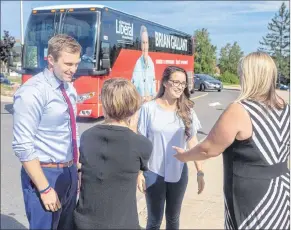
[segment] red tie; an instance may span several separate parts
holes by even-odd
[[[69,109],[70,121],[72,133],[73,151],[73,157],[74,163],[77,163],[77,158],[78,154],[77,145],[76,128],[76,123],[75,116],[74,112],[73,107],[69,98],[64,87],[64,86],[63,82],[60,86],[61,91],[67,103]]]

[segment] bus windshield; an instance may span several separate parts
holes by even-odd
[[[57,12],[53,13],[49,12],[42,12],[31,15],[27,25],[23,52],[23,69],[44,69],[47,65],[47,60],[48,42],[51,37],[57,34],[67,34],[75,38],[79,42],[82,47],[81,62],[78,69],[90,69],[94,68],[96,61],[95,47],[97,36],[97,12],[88,11],[84,12],[71,12],[67,11],[62,13]]]

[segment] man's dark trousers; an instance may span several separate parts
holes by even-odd
[[[36,188],[33,184],[23,167],[22,166],[21,173],[21,177],[22,187],[25,205],[26,213],[29,223],[29,229],[73,229],[73,216],[74,210],[76,206],[77,192],[78,180],[77,169],[75,165],[69,167],[59,168],[50,168],[42,167],[43,171],[49,183],[54,188],[57,193],[61,203],[62,208],[55,212],[47,211],[44,207]]]

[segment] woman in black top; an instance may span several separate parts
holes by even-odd
[[[105,124],[95,126],[84,132],[81,138],[80,149],[80,162],[82,165],[82,173],[80,194],[78,203],[74,216],[76,229],[108,229],[112,228],[119,229],[135,229],[139,228],[136,198],[136,181],[139,170],[146,170],[146,165],[152,150],[152,144],[148,139],[131,131],[136,126],[137,118],[137,112],[140,107],[141,102],[140,97],[134,86],[130,81],[124,79],[116,78],[105,81],[102,89],[101,96],[102,103],[105,120]]]

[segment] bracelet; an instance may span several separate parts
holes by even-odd
[[[197,176],[202,176],[203,178],[204,174],[202,171],[198,171],[197,174]]]
[[[45,192],[51,188],[50,183],[47,188],[44,189],[39,191],[40,194],[44,193],[47,194]]]
[[[50,192],[52,188],[51,186],[49,189],[42,193],[42,194],[46,194]]]

